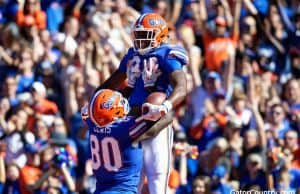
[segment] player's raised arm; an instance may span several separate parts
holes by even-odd
[[[95,93],[102,89],[110,89],[115,90],[119,88],[124,81],[128,78],[128,86],[131,87],[135,84],[136,76],[135,72],[129,72],[127,67],[129,63],[132,63],[131,59],[134,52],[134,48],[130,48],[127,53],[122,59],[120,63],[119,68],[102,84],[96,89]]]
[[[173,72],[172,72],[170,76],[171,84],[173,88],[173,90],[169,98],[167,99],[172,105],[174,107],[181,103],[184,99],[187,93],[187,83],[185,74],[183,70],[177,70]]]
[[[95,90],[95,93],[102,89],[110,89],[114,90],[118,88],[126,79],[126,73],[122,72],[121,70],[117,69],[106,81]]]
[[[185,50],[179,46],[169,46],[169,50],[165,56],[165,61],[163,65],[161,65],[163,71],[169,78],[170,84],[172,88],[172,91],[167,99],[160,105],[154,105],[151,103],[144,103],[142,107],[147,107],[150,111],[137,119],[137,121],[143,120],[149,120],[156,121],[168,112],[172,111],[174,107],[181,103],[184,99],[187,93],[187,83],[185,73],[183,70],[183,66],[188,63],[188,57]],[[148,81],[144,79],[144,85]],[[147,65],[151,66],[151,62]]]

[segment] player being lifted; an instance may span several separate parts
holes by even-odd
[[[129,98],[129,103],[133,110],[143,110],[147,108],[148,112],[144,114],[137,120],[147,120],[156,121],[162,117],[165,113],[170,111],[184,99],[186,95],[186,78],[182,67],[188,62],[188,57],[186,52],[181,46],[172,46],[167,44],[168,34],[168,28],[166,22],[160,15],[153,13],[148,13],[140,16],[136,22],[132,32],[134,41],[134,47],[130,48],[122,60],[119,67],[104,84],[99,87],[96,91],[103,88],[116,89],[127,79],[128,81],[127,87],[124,92]],[[143,141],[142,145],[144,153],[144,171],[147,176],[150,194],[162,194],[166,193],[168,181],[172,142],[173,138],[173,132],[170,126],[165,130],[161,131],[155,138]],[[154,105],[150,103],[145,103],[146,98],[152,91],[159,91],[166,94],[167,98],[162,105]]]
[[[143,160],[143,154],[142,150],[138,145],[138,141],[155,135],[162,129],[167,126],[172,119],[172,115],[170,113],[158,122],[146,121],[136,122],[136,117],[128,115],[130,108],[127,99],[122,96],[119,92],[107,89],[103,89],[98,91],[93,97],[90,103],[82,111],[82,118],[87,123],[89,130],[90,150],[91,148],[92,161],[94,174],[97,180],[95,194],[137,194],[138,186]],[[161,104],[163,99],[159,101],[155,102]]]

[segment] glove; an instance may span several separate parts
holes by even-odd
[[[89,117],[88,112],[88,104],[84,105],[81,109],[81,115],[83,121],[84,119],[84,121]]]
[[[136,122],[140,122],[142,120],[156,121],[158,120],[169,112],[172,108],[172,104],[167,100],[161,105],[156,105],[149,103],[145,103],[142,105],[142,109],[143,115],[137,118],[136,121]]]
[[[126,71],[128,82],[127,86],[133,88],[134,88],[137,78],[139,78],[141,74],[141,70],[140,69],[138,60],[132,59],[134,60],[130,61],[129,65],[127,67],[127,73]]]
[[[159,65],[157,63],[157,59],[153,57],[151,58],[149,58],[148,62],[145,58],[144,63],[144,68],[142,74],[142,78],[144,82],[144,87],[150,87],[154,86],[156,82],[158,77],[161,75],[161,71],[159,69]]]

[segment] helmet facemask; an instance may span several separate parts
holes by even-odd
[[[158,34],[159,34],[158,29],[135,29],[133,33],[134,37],[134,46],[137,51],[141,54],[145,54],[155,47],[159,44],[156,40]]]

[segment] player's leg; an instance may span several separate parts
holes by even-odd
[[[169,175],[171,158],[171,154],[173,139],[173,130],[170,124],[170,126],[163,130],[155,137],[151,139],[146,140],[142,143],[144,154],[144,171],[147,177],[148,182],[148,186],[150,194],[166,194],[168,185],[168,179]]]
[[[134,192],[128,192],[127,190],[127,192],[120,190],[116,191],[103,191],[99,192],[95,191],[94,194],[137,194]]]
[[[143,187],[145,182],[145,177],[146,179],[145,175],[146,177],[144,169],[144,164],[143,162],[143,167],[140,174],[140,179],[138,187],[138,194],[142,194]]]

